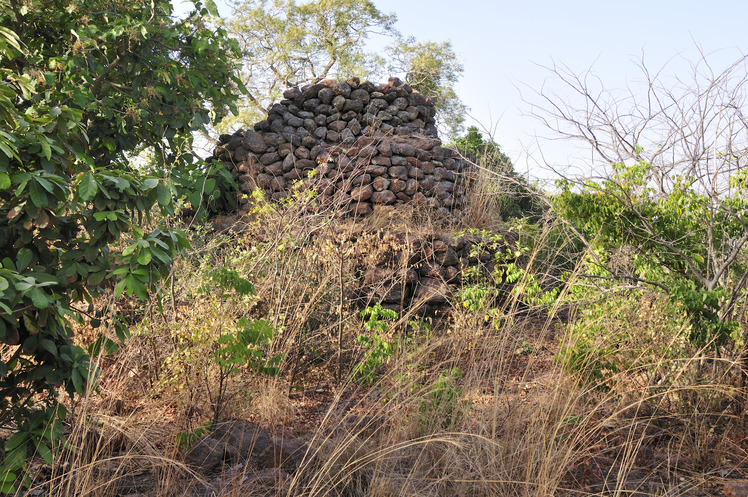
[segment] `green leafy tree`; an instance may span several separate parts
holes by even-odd
[[[548,209],[546,202],[542,201],[538,193],[532,186],[528,184],[526,179],[516,172],[510,158],[502,152],[499,145],[493,140],[486,140],[476,126],[470,126],[465,135],[457,138],[453,141],[452,146],[469,159],[490,173],[497,189],[494,193],[498,201],[498,206],[502,219],[506,220],[525,217],[534,222],[538,221]]]
[[[202,18],[212,13],[195,3],[196,10],[183,20],[173,20],[171,3],[161,0],[145,2],[87,0],[15,1],[0,0],[0,271],[0,426],[16,431],[5,443],[0,472],[0,491],[13,492],[23,473],[27,455],[35,452],[51,463],[54,448],[62,439],[61,423],[66,413],[56,399],[60,389],[71,395],[84,393],[96,373],[86,352],[72,342],[72,321],[115,327],[120,340],[128,333],[123,321],[105,309],[93,309],[93,297],[108,289],[145,300],[159,279],[167,275],[173,256],[187,243],[182,232],[155,229],[149,221],[154,210],[173,215],[172,187],[162,179],[142,174],[128,159],[145,146],[150,147],[170,166],[181,167],[192,163],[191,157],[180,152],[190,143],[193,132],[216,120],[233,101],[236,84],[227,55],[233,50],[224,32],[207,29]],[[89,352],[114,348],[117,343],[103,336]]]
[[[222,21],[229,32],[239,41],[242,51],[242,79],[250,92],[241,104],[239,116],[226,117],[220,129],[247,127],[260,120],[272,105],[280,100],[285,89],[315,83],[326,78],[344,79],[358,77],[375,81],[395,74],[402,75],[416,90],[434,99],[443,131],[455,137],[462,128],[466,108],[458,98],[454,88],[463,70],[449,42],[418,42],[412,37],[402,38],[394,27],[397,16],[380,12],[371,0],[326,0],[298,2],[294,0],[241,0],[232,4],[233,12],[229,20]],[[367,49],[366,41],[375,35],[394,40],[387,50],[391,63],[387,64],[378,53]]]
[[[681,318],[685,316],[688,341],[698,347],[729,345],[731,351],[742,351],[744,367],[746,363],[745,293],[748,286],[748,230],[745,163],[746,109],[745,97],[748,86],[748,58],[743,56],[719,73],[706,57],[692,65],[693,73],[668,80],[663,69],[653,71],[643,66],[643,85],[639,88],[633,87],[625,94],[603,90],[597,79],[555,67],[555,80],[580,98],[562,101],[545,88],[535,113],[564,137],[583,141],[591,149],[589,169],[595,175],[585,177],[568,174],[558,184],[560,191],[555,202],[556,212],[578,229],[588,246],[587,282],[593,282],[610,294],[612,290],[661,293],[667,297]]]
[[[223,22],[230,34],[238,40],[241,47],[242,78],[248,90],[247,98],[242,101],[240,115],[226,119],[223,127],[248,126],[262,119],[272,104],[280,100],[284,89],[316,83],[328,77],[347,78],[355,76],[365,77],[381,64],[381,58],[365,49],[365,39],[374,34],[393,35],[395,15],[381,13],[370,0],[326,0],[299,2],[292,0],[243,0],[232,3],[233,11],[231,17]]]
[[[451,137],[456,137],[462,130],[466,111],[468,110],[456,94],[455,87],[463,71],[463,66],[458,60],[449,41],[435,42],[419,42],[413,37],[397,37],[396,41],[387,49],[392,62],[389,67],[390,72],[405,74],[405,81],[419,92],[431,98],[434,102],[438,112],[437,119],[442,132]]]

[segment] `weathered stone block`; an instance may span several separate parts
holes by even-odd
[[[378,191],[373,193],[371,197],[372,202],[376,204],[389,204],[393,203],[396,199],[396,197],[394,193],[388,190]]]

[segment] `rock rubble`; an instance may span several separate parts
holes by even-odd
[[[467,173],[470,166],[456,151],[441,146],[435,123],[436,110],[432,101],[395,77],[386,84],[376,84],[354,78],[343,82],[328,80],[304,87],[285,90],[282,101],[272,106],[266,119],[255,124],[253,130],[238,131],[232,135],[221,135],[212,159],[224,162],[245,194],[260,188],[275,200],[288,197],[295,182],[317,187],[323,205],[339,205],[358,215],[368,215],[375,205],[392,205],[411,204],[420,209],[431,208],[446,214],[461,206],[464,200]]]

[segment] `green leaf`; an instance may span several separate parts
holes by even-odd
[[[13,483],[17,477],[16,473],[7,470],[6,468],[0,467],[0,485],[2,485],[0,492],[3,493],[11,493],[5,490],[6,486]]]
[[[30,185],[29,191],[31,199],[35,206],[40,207],[46,207],[48,204],[47,193],[41,184],[37,181],[32,181]]]
[[[49,352],[54,356],[58,356],[58,351],[56,346],[54,342],[52,340],[48,339],[42,338],[39,342],[42,347]]]
[[[147,178],[143,183],[143,189],[148,190],[155,188],[159,185],[159,180],[156,178]]]
[[[78,369],[76,368],[72,370],[71,378],[75,391],[78,393],[85,393],[85,380]]]
[[[97,286],[103,281],[106,276],[106,272],[104,271],[100,271],[89,274],[88,279],[87,281],[89,286]]]
[[[5,190],[9,188],[10,188],[11,184],[10,176],[5,172],[0,172],[0,190]]]
[[[95,178],[94,178],[93,174],[89,173],[85,175],[80,184],[79,191],[81,198],[85,201],[91,201],[95,196],[98,190],[98,185]]]
[[[12,451],[17,448],[22,444],[25,443],[28,438],[28,434],[24,432],[17,432],[9,438],[5,444],[5,451],[8,452]]]
[[[14,286],[15,289],[20,292],[24,292],[35,286],[32,278],[26,278],[24,280],[17,282]],[[30,279],[33,281],[27,281]]]
[[[42,150],[42,156],[49,160],[51,159],[51,155],[52,153],[50,145],[46,138],[41,138],[43,139],[38,140]]]
[[[32,288],[28,293],[33,303],[36,308],[42,310],[47,308],[51,304],[51,300],[43,291],[38,288]]]
[[[151,252],[146,250],[143,250],[139,255],[137,259],[138,263],[142,265],[147,265],[151,262],[152,258]]]
[[[31,264],[33,257],[32,251],[28,248],[24,247],[19,250],[17,254],[16,263],[16,268],[20,273],[25,269]]]
[[[0,483],[0,493],[7,494],[15,494],[17,489],[16,488],[12,481],[14,481],[16,477],[15,473],[10,472],[6,474],[7,478],[13,477],[13,480],[4,483]]]
[[[122,294],[125,289],[126,280],[124,278],[118,282],[115,287],[114,292],[115,298],[120,298]]]
[[[37,447],[37,452],[42,458],[47,465],[52,465],[54,461],[53,454],[49,447],[41,442]]]
[[[204,187],[204,191],[206,195],[210,195],[215,191],[216,185],[216,181],[214,178],[210,178],[206,180]]]
[[[159,183],[157,187],[157,200],[160,205],[165,206],[171,203],[172,198],[170,189],[164,185]]]
[[[138,243],[133,243],[127,247],[122,251],[122,255],[124,256],[128,256],[134,252],[138,247]]]
[[[218,9],[214,1],[212,0],[205,0],[205,4],[206,8],[207,9],[209,14],[214,17],[219,17],[219,14]]]

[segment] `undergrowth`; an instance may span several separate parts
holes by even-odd
[[[193,495],[197,487],[220,489],[219,495],[247,495],[254,468],[234,468],[232,475],[202,474],[184,462],[185,453],[221,419],[251,418],[268,431],[297,438],[307,444],[309,464],[287,474],[281,472],[257,495],[312,496],[489,496],[626,495],[633,491],[654,495],[688,495],[693,487],[709,495],[726,478],[742,475],[745,457],[741,375],[736,373],[735,354],[688,344],[686,322],[673,321],[671,304],[640,288],[599,293],[586,282],[580,241],[551,215],[529,228],[516,221],[513,227],[482,218],[478,227],[426,219],[394,221],[384,209],[369,220],[340,219],[340,206],[321,206],[313,193],[299,189],[291,199],[273,204],[258,195],[251,199],[249,210],[234,218],[232,229],[219,233],[206,224],[191,227],[191,250],[177,261],[162,302],[118,302],[135,307],[130,340],[115,354],[97,357],[102,372],[98,388],[70,405],[69,446],[48,465],[41,458],[28,469],[32,480],[19,495],[110,496],[129,491],[145,495]],[[462,281],[437,315],[426,316],[416,307],[399,312],[353,299],[366,262],[393,251],[391,238],[369,235],[367,245],[347,243],[352,232],[399,230],[416,237],[428,232],[452,235],[468,228],[479,228],[481,266],[466,270]]]

